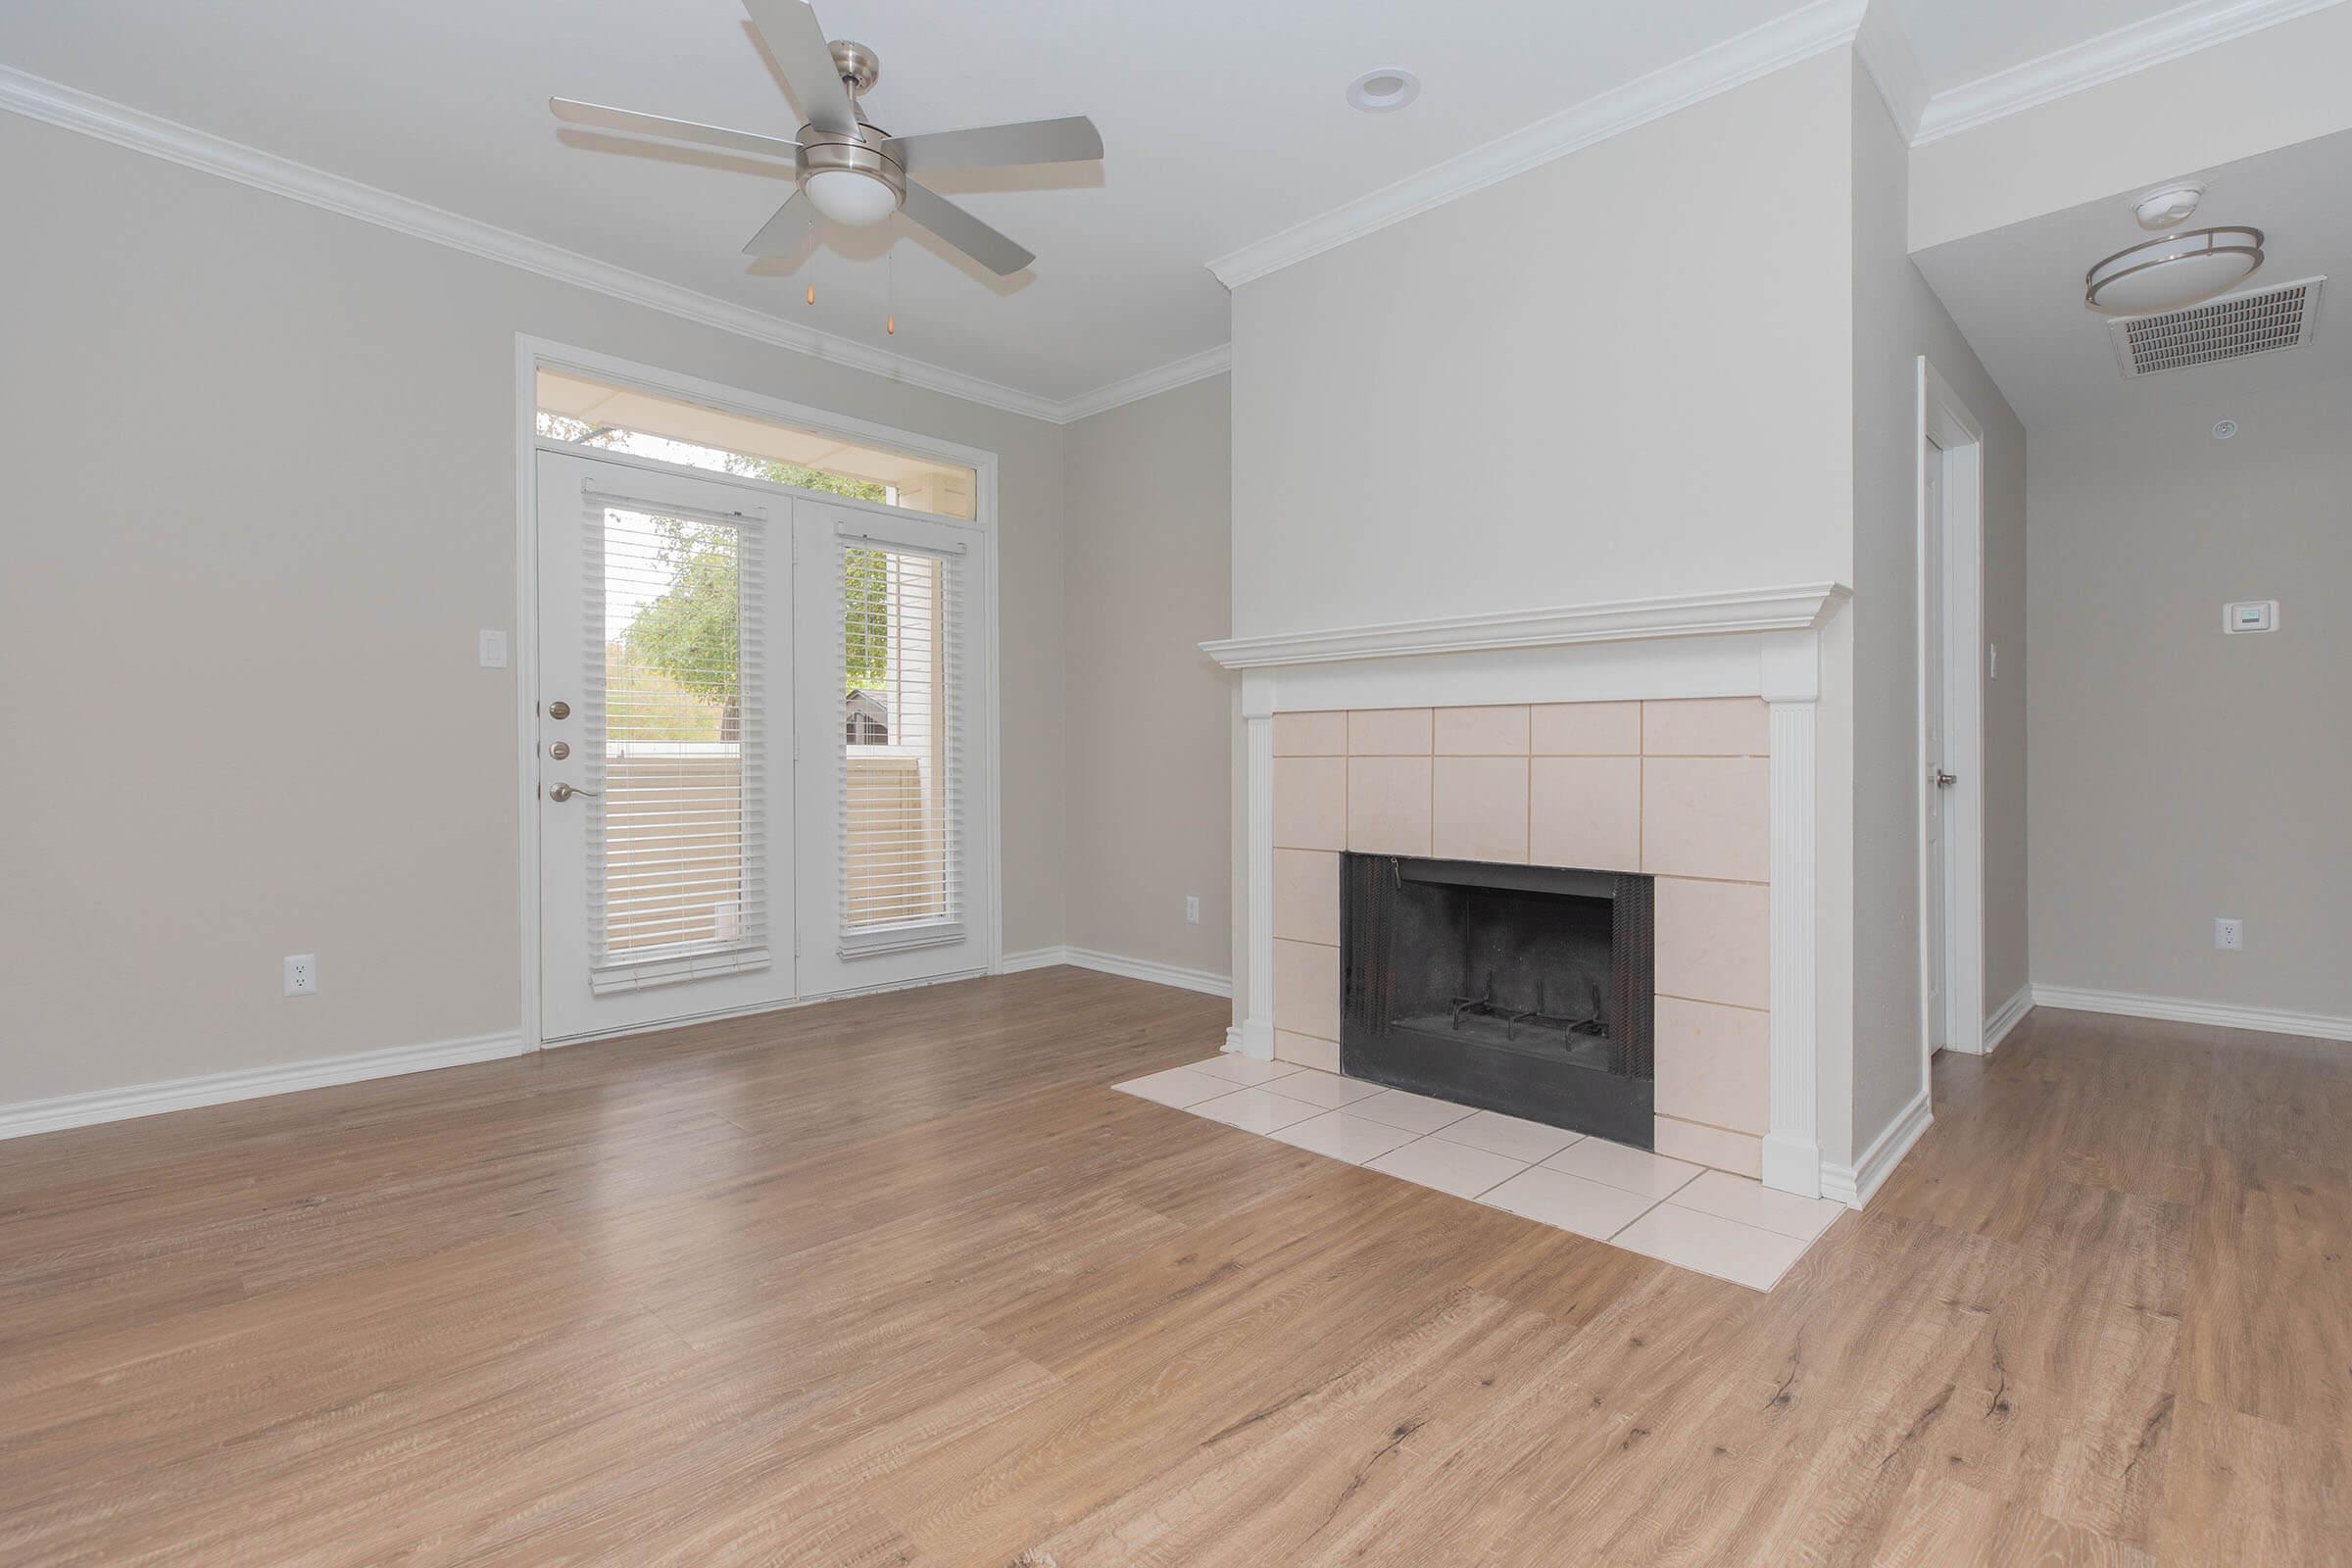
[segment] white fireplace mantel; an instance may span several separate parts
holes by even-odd
[[[1816,710],[1820,695],[1820,631],[1850,592],[1837,583],[1818,583],[1227,639],[1200,645],[1219,664],[1242,672],[1247,754],[1248,970],[1244,1013],[1231,1047],[1262,1060],[1273,1056],[1273,714],[1284,711],[1760,696],[1770,709],[1771,880],[1771,1122],[1762,1154],[1765,1185],[1814,1198],[1822,1191],[1818,1135]]]

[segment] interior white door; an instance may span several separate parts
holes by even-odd
[[[1931,446],[1921,552],[1924,668],[1922,674],[1924,748],[1927,771],[1923,819],[1923,921],[1928,1048],[1932,1053],[1949,1046],[1947,911],[1949,882],[1945,823],[1949,774],[1946,766],[1944,652],[1945,583],[1944,455]]]
[[[777,1004],[794,997],[793,591],[789,501],[734,484],[582,456],[543,452],[537,456],[538,570],[537,714],[541,1033],[546,1040],[576,1039]]]
[[[996,906],[985,834],[993,813],[982,743],[991,732],[985,538],[978,526],[872,507],[801,500],[794,502],[799,580],[802,986],[808,996],[854,992],[987,970]]]

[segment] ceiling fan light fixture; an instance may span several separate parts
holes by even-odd
[[[2109,316],[2134,316],[2182,308],[2224,293],[2255,272],[2265,260],[2263,231],[2248,226],[2229,225],[2171,233],[2116,253],[2094,265],[2085,274],[2084,303],[2088,308]]]
[[[879,177],[854,170],[819,170],[808,174],[805,187],[808,197],[827,219],[853,226],[869,226],[884,220],[899,208],[899,194]]]

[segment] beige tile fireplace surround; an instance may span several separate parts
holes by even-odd
[[[1770,1127],[1769,721],[1759,697],[1283,712],[1273,716],[1274,1055],[1285,1062],[1338,1072],[1340,851],[1646,873],[1655,877],[1655,1145],[1658,1153],[1754,1178],[1762,1176],[1761,1142]]]
[[[1849,596],[1841,584],[1818,583],[1238,637],[1202,646],[1217,662],[1241,675],[1246,765],[1244,954],[1230,1052],[1297,1071],[1338,1069],[1340,854],[1354,852],[1644,873],[1655,878],[1654,1138],[1659,1154],[1753,1179],[1782,1193],[1854,1203],[1861,1187],[1853,1165],[1825,1163],[1818,1129],[1847,1107],[1825,1104],[1819,1003],[1825,971],[1844,983],[1820,940],[1825,840],[1818,756],[1824,633]],[[1827,1092],[1842,1095],[1842,1062]]]

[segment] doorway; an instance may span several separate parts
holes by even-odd
[[[698,406],[677,402],[675,382],[648,391],[608,390],[591,417],[526,406],[521,564],[525,1028],[538,1044],[561,1044],[989,971],[999,963],[994,666],[993,466],[963,467],[964,489],[932,483],[965,454],[893,458],[865,426],[817,455],[872,466],[900,463],[880,480],[816,471],[798,451],[745,458],[695,444]],[[736,439],[812,441],[788,425],[750,432],[730,408]],[[552,377],[526,347],[522,374],[542,405]],[[913,509],[942,495],[977,516],[929,515]]]
[[[1917,504],[1919,726],[1918,768],[1922,1083],[1934,1053],[1946,1048],[1980,1054],[1984,1049],[1983,979],[1983,689],[1986,653],[1983,640],[1983,429],[1966,406],[1923,355],[1918,362]]]

